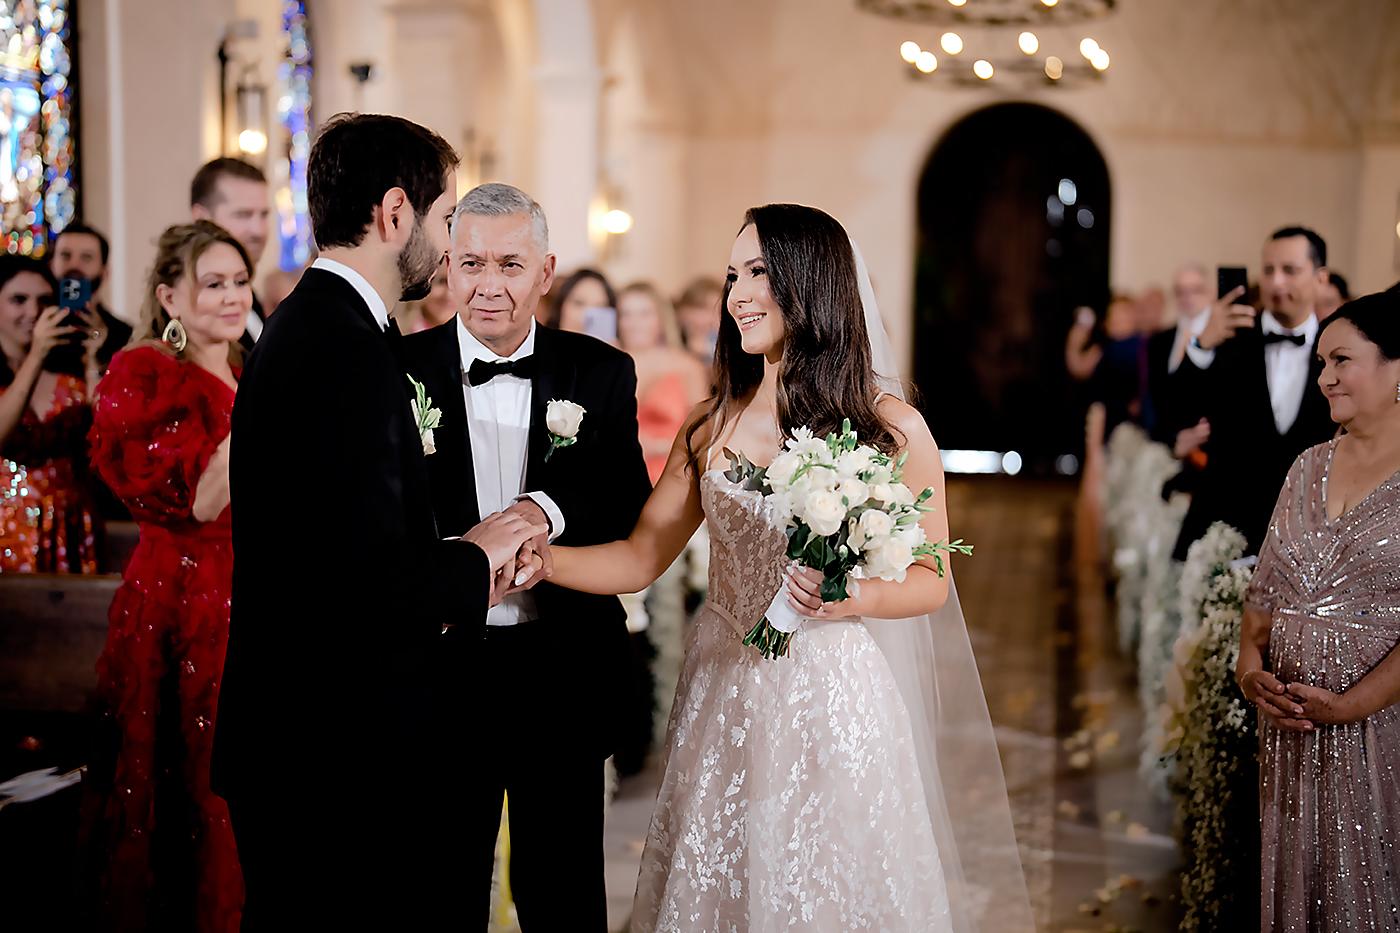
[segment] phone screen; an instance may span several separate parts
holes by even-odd
[[[618,338],[617,321],[617,313],[614,308],[603,306],[595,306],[583,308],[583,333],[609,343],[615,344]]]
[[[1238,287],[1247,290],[1248,282],[1247,269],[1244,267],[1222,266],[1217,269],[1217,298],[1223,298]],[[1236,300],[1243,300],[1243,294]]]

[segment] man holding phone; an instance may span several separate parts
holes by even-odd
[[[1278,229],[1264,245],[1260,288],[1263,312],[1238,302],[1247,290],[1236,272],[1222,271],[1220,285],[1226,290],[1215,303],[1204,329],[1188,346],[1183,366],[1192,366],[1201,376],[1211,452],[1173,554],[1178,559],[1216,521],[1225,521],[1246,535],[1249,553],[1258,553],[1278,492],[1293,460],[1304,450],[1327,439],[1335,432],[1326,401],[1316,386],[1317,369],[1314,347],[1319,325],[1315,313],[1318,291],[1327,281],[1325,241],[1313,230],[1297,226]]]
[[[110,257],[110,246],[106,237],[96,229],[80,222],[70,224],[56,235],[50,263],[51,271],[59,282],[58,305],[68,311],[89,310],[96,313],[96,325],[102,340],[95,357],[101,369],[105,371],[115,353],[125,347],[132,335],[132,328],[98,300]],[[73,326],[85,326],[74,312],[70,316]]]

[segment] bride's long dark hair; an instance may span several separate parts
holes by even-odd
[[[783,436],[789,438],[797,427],[808,426],[818,437],[840,429],[844,419],[849,419],[860,440],[892,455],[901,443],[894,428],[880,416],[875,405],[878,392],[853,252],[848,234],[838,221],[819,209],[795,204],[771,204],[747,210],[742,228],[755,226],[766,268],[769,289],[782,314],[786,334],[777,387],[777,417]],[[710,438],[721,437],[743,402],[757,389],[764,375],[764,357],[743,351],[740,330],[727,309],[732,280],[726,280],[721,300],[721,322],[715,357],[715,391],[707,411],[686,431],[690,469],[696,469],[700,453],[694,446],[695,435],[708,421],[716,422]]]

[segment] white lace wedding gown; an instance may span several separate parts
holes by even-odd
[[[948,891],[936,846],[907,712],[886,659],[863,624],[856,620],[805,623],[786,658],[765,660],[740,641],[777,592],[786,562],[784,532],[766,513],[759,493],[738,488],[716,469],[701,475],[702,500],[711,538],[709,598],[692,625],[669,727],[665,770],[642,861],[632,920],[633,933],[766,933],[770,931],[950,931]]]

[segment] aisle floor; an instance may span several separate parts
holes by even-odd
[[[976,555],[957,564],[957,582],[1001,748],[1029,890],[1040,929],[1060,933],[1083,931],[1163,931],[1177,929],[1176,857],[1169,807],[1149,794],[1137,773],[1143,719],[1129,662],[1119,654],[1104,582],[1094,563],[1074,559],[1088,549],[1075,547],[1075,487],[1068,483],[992,477],[949,480],[949,510],[955,532],[976,545]],[[622,782],[609,813],[606,841],[609,918],[613,930],[626,930],[637,871],[659,774],[656,768]]]

